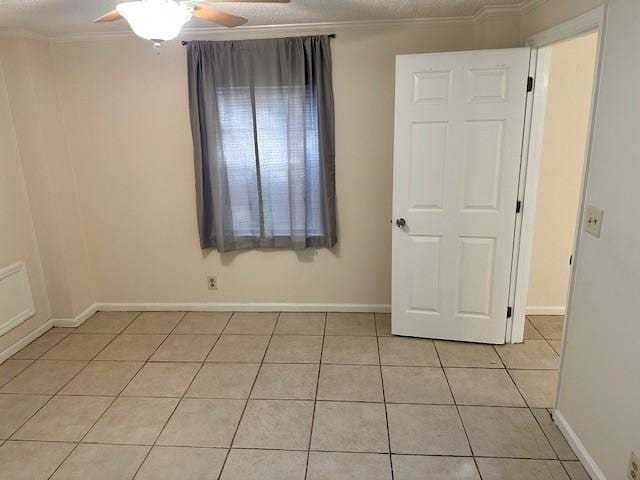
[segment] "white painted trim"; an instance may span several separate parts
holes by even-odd
[[[605,10],[605,6],[602,6],[585,13],[568,21],[533,35],[527,39],[526,45],[537,48],[545,46],[592,32],[597,30],[603,25]]]
[[[578,436],[572,428],[566,419],[558,409],[553,410],[553,417],[554,421],[562,433],[572,449],[593,480],[607,480],[606,476],[605,476],[580,440]]]
[[[533,96],[533,106],[528,114],[530,118],[529,146],[524,162],[525,179],[520,183],[524,193],[522,223],[516,234],[519,238],[516,251],[518,261],[513,274],[515,281],[515,296],[513,308],[514,315],[511,338],[507,337],[507,341],[516,342],[521,341],[527,306],[527,298],[533,242],[533,234],[539,177],[547,95],[550,57],[549,45],[595,31],[599,32],[599,41],[590,114],[591,121],[588,133],[588,141],[582,175],[580,196],[574,241],[574,264],[571,268],[565,315],[569,309],[569,302],[573,286],[575,265],[578,248],[577,244],[583,213],[583,206],[585,197],[591,138],[591,123],[593,122],[599,77],[605,13],[604,5],[566,22],[534,35],[527,39],[526,44],[537,50],[537,60]]]
[[[363,21],[323,22],[291,24],[243,26],[230,29],[222,27],[183,28],[177,40],[202,39],[239,39],[262,38],[297,35],[303,35],[372,29],[423,26],[437,24],[471,24],[475,22],[475,16],[466,16],[464,17],[440,17]],[[59,34],[52,34],[48,36],[49,40],[55,43],[139,38],[130,30],[99,32],[86,32]]]
[[[486,17],[495,17],[516,16],[520,16],[522,12],[521,7],[527,2],[521,2],[520,4],[504,5],[483,5],[473,17],[471,17],[474,22]]]
[[[21,261],[0,270],[0,281],[14,274],[22,275],[23,288],[26,295],[26,301],[25,310],[0,325],[0,336],[1,336],[21,324],[27,319],[32,317],[35,313],[35,307],[27,267],[25,261]]]
[[[514,290],[513,311],[511,337],[507,337],[507,342],[514,343],[519,343],[523,341],[533,243],[533,232],[534,228],[540,166],[541,162],[545,113],[547,97],[550,56],[550,48],[540,48],[535,52],[534,83],[533,99],[525,121],[525,145],[523,153],[519,191],[518,197],[522,202],[522,211],[519,225],[516,225],[516,239],[514,243],[514,255],[517,259],[516,263],[512,270],[512,277],[515,281]]]
[[[604,49],[606,34],[606,6],[597,9],[601,17],[597,28],[598,36],[598,42],[593,85],[592,102],[590,110],[590,120],[588,128],[587,142],[583,171],[582,186],[578,209],[575,233],[572,265],[571,266],[569,287],[567,295],[565,318],[563,330],[563,341],[561,346],[559,372],[554,408],[558,408],[561,386],[563,381],[564,365],[564,354],[572,320],[571,309],[574,293],[576,271],[580,262],[580,253],[582,222],[584,217],[587,200],[587,191],[594,140],[593,135],[596,119],[596,112],[598,108],[599,90],[602,72],[602,67],[604,59]]]
[[[177,303],[96,303],[97,310],[104,311],[273,311],[296,312],[365,312],[390,313],[391,307],[387,304],[329,304],[307,303]]]
[[[565,306],[526,306],[526,315],[551,315],[555,316],[564,315],[566,310]]]
[[[37,32],[29,30],[19,29],[12,29],[4,30],[0,29],[0,38],[5,38],[28,39],[41,41],[48,42],[50,39],[50,37],[44,34]]]
[[[521,257],[522,250],[521,245],[523,239],[520,233],[528,220],[525,208],[521,213],[516,215],[514,234],[508,305],[513,307],[512,316],[507,319],[505,334],[505,343],[520,343],[524,340],[525,320],[523,308],[526,304],[527,287],[522,286],[518,275],[523,269],[528,271],[529,267],[528,259]],[[535,98],[534,94],[528,94],[526,100],[521,156],[520,173],[518,179],[518,185],[517,200],[521,202],[523,206],[528,202],[525,189],[532,127],[530,111],[532,112]],[[530,50],[529,76],[535,77],[539,53],[537,49]]]
[[[423,26],[437,24],[473,24],[483,18],[488,17],[518,16],[525,12],[537,7],[547,0],[523,0],[515,5],[484,5],[473,15],[459,16],[355,21],[302,23],[294,24],[242,26],[231,29],[222,27],[184,28],[181,33],[179,39],[211,38],[215,39],[260,38],[275,36],[296,35],[367,29],[376,28],[394,28],[412,26]],[[71,42],[137,38],[130,30],[101,32],[86,32],[46,34],[40,32],[25,30],[0,30],[0,37],[21,37],[61,43]]]
[[[580,237],[587,194],[587,189],[593,142],[593,134],[603,59],[604,44],[606,33],[606,5],[597,8],[575,18],[532,36],[527,40],[528,44],[542,52],[546,46],[594,31],[598,33],[598,42],[594,75],[591,106],[589,115],[590,119],[587,135],[587,143],[583,165],[582,177],[575,232],[573,254],[573,260],[570,271],[563,331],[563,340],[568,337],[572,320],[571,315],[571,305],[573,297],[576,269],[579,263]],[[557,409],[563,374],[565,341],[561,344],[559,375],[554,405]],[[537,111],[534,107],[532,113],[532,122],[544,123],[544,112]],[[533,237],[533,230],[520,234]],[[527,182],[538,180],[528,177]],[[541,80],[537,78],[536,83]]]
[[[90,317],[98,311],[98,304],[93,304],[84,311],[79,314],[73,318],[55,318],[51,319],[54,327],[77,327],[81,325],[84,321]]]
[[[52,320],[49,320],[42,325],[1,352],[0,353],[0,364],[6,360],[14,354],[37,338],[44,334],[54,326]]]
[[[546,3],[547,3],[548,0],[526,0],[521,3],[521,7],[520,8],[522,14],[526,13],[539,7]]]

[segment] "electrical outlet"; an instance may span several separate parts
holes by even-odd
[[[640,480],[640,463],[636,454],[632,451],[630,455],[629,467],[628,468],[627,478],[630,480]]]
[[[603,221],[603,210],[599,208],[589,205],[587,208],[585,223],[585,231],[590,234],[598,238],[600,237],[602,221]]]
[[[216,276],[208,276],[207,279],[208,289],[211,290],[216,290],[218,289],[218,285],[217,278]]]

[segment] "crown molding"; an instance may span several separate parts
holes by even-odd
[[[8,29],[6,30],[0,29],[0,38],[24,39],[28,39],[42,41],[50,41],[50,37],[44,34],[37,32],[29,30],[19,29]]]
[[[454,24],[473,24],[484,18],[518,16],[530,11],[546,3],[549,0],[523,0],[519,3],[508,5],[486,5],[480,8],[474,15],[453,17],[429,17],[410,19],[403,19],[360,21],[324,22],[272,25],[243,26],[230,29],[222,27],[184,28],[178,38],[183,39],[212,39],[264,38],[270,36],[280,36],[296,34],[308,34],[373,29]],[[0,38],[23,38],[60,43],[138,38],[132,31],[85,32],[46,34],[40,32],[25,30],[0,30]]]
[[[522,2],[518,4],[506,5],[486,5],[481,7],[477,13],[476,13],[473,18],[475,22],[484,18],[493,17],[518,16],[522,14]]]
[[[225,39],[248,38],[258,38],[268,36],[278,36],[296,34],[304,34],[347,31],[402,27],[416,27],[441,24],[472,24],[475,20],[475,16],[465,17],[435,17],[411,19],[378,20],[372,21],[317,22],[311,23],[246,26],[236,27],[232,29],[221,27],[183,28],[178,39],[214,38]],[[85,41],[138,38],[132,31],[119,31],[117,32],[92,32],[60,34],[52,34],[47,37],[52,42],[61,43]]]
[[[520,9],[522,14],[528,13],[528,12],[537,8],[548,2],[548,0],[525,0],[521,2],[521,4]]]

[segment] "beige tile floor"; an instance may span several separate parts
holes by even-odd
[[[4,480],[74,479],[287,480],[515,480],[589,480],[587,475],[549,415],[557,376],[562,317],[532,317],[527,320],[526,341],[522,345],[493,346],[391,337],[389,314],[257,313],[100,312],[76,329],[55,328],[0,365],[0,477]]]

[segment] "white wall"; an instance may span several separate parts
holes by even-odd
[[[516,47],[520,46],[521,27],[520,23],[521,15],[517,13],[507,14],[502,15],[486,15],[482,16],[475,21],[475,48],[480,49],[505,48]]]
[[[572,253],[588,130],[588,123],[592,96],[593,76],[597,47],[597,33],[588,35],[550,46],[551,54],[548,91],[538,189],[535,211],[535,223],[527,305],[530,312],[543,313],[561,313],[565,305],[570,271],[569,258]]]
[[[625,479],[630,450],[640,453],[640,230],[638,210],[640,195],[638,184],[640,177],[640,103],[637,92],[640,75],[640,57],[638,53],[638,33],[640,29],[640,3],[636,0],[611,0],[608,5],[602,74],[595,117],[595,124],[586,202],[604,209],[602,236],[598,239],[581,232],[575,267],[575,284],[561,372],[558,410],[608,480]]]
[[[567,21],[607,3],[609,0],[540,0],[531,2],[530,6],[525,6],[521,21],[521,37],[524,41],[533,34],[550,28],[559,24]]]
[[[7,333],[0,337],[0,354],[10,346],[41,326],[48,320],[51,314],[30,208],[13,122],[7,94],[3,64],[0,60],[0,269],[22,261],[26,263],[29,279],[34,300],[35,315]]]
[[[332,41],[336,119],[336,162],[338,241],[336,249],[295,253],[291,251],[250,251],[220,255],[217,251],[202,253],[199,247],[196,226],[192,144],[188,113],[186,79],[186,53],[178,41],[164,45],[158,57],[148,42],[136,38],[52,44],[67,129],[72,162],[78,179],[78,190],[92,265],[96,297],[101,302],[274,302],[377,305],[390,302],[390,269],[394,58],[396,54],[474,48],[474,25],[462,23],[368,29],[341,33]],[[219,290],[210,292],[206,287],[206,275],[218,276]]]
[[[0,56],[5,67],[5,75],[10,107],[14,121],[16,138],[26,182],[33,218],[53,315],[58,318],[73,318],[94,303],[88,255],[80,213],[74,173],[70,163],[67,145],[67,133],[59,99],[57,80],[54,73],[51,52],[48,42],[25,39],[3,39],[0,43]]]
[[[3,152],[2,161],[8,164],[0,170],[3,182],[9,182],[9,186],[1,187],[3,214],[12,218],[0,220],[3,230],[0,246],[0,269],[21,260],[27,261],[36,304],[36,314],[23,324],[0,337],[0,353],[44,324],[51,318],[73,319],[95,303],[88,254],[75,182],[75,175],[71,166],[67,146],[67,133],[60,103],[57,81],[54,72],[49,42],[20,38],[1,38],[0,45],[2,111],[3,121],[0,126]],[[9,233],[4,235],[5,226]]]
[[[167,45],[160,57],[153,56],[147,43],[131,40],[55,44],[54,62],[61,93],[72,169],[77,179],[78,200],[93,268],[88,269],[99,301],[306,301],[363,303],[387,303],[389,298],[389,232],[391,173],[393,54],[460,49],[511,38],[513,33],[487,35],[468,25],[442,25],[431,28],[393,29],[340,34],[335,44],[336,96],[338,119],[338,178],[340,245],[334,252],[320,251],[317,257],[308,254],[249,252],[222,257],[216,253],[203,257],[198,248],[194,220],[193,181],[184,78],[184,53],[178,45]],[[640,452],[640,365],[638,354],[640,331],[640,231],[638,224],[640,161],[640,109],[637,97],[640,62],[636,48],[640,29],[640,1],[612,0],[610,4],[587,202],[605,208],[602,238],[596,239],[582,234],[576,261],[576,282],[564,356],[558,408],[608,480],[623,479],[630,449]],[[0,224],[10,226],[12,234],[0,238],[0,262],[28,261],[41,317],[47,317],[47,300],[30,218],[26,166],[21,173],[19,143],[28,152],[20,133],[10,125],[5,90],[0,87],[0,159],[3,175],[0,186]],[[523,17],[522,36],[553,26],[603,2],[595,0],[547,1]],[[204,275],[217,272],[221,289],[214,294],[205,290]],[[0,339],[0,348],[24,332],[17,329]],[[24,111],[17,107],[12,115],[17,119]]]

